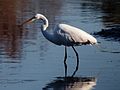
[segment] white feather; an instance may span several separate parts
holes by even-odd
[[[91,45],[92,44],[96,44],[97,42],[97,41],[93,36],[82,30],[78,28],[65,24],[59,24],[59,28],[61,28],[64,32],[68,33],[75,42],[84,43],[89,41]]]

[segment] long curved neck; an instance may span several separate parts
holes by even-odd
[[[48,24],[49,26],[47,18],[44,16],[42,16],[43,21],[44,19],[43,23],[44,23],[41,28],[42,33],[46,39],[50,41],[55,44],[57,44],[58,43],[55,36],[54,31],[50,32],[52,31],[47,30]]]
[[[44,30],[42,26],[41,29],[42,33],[45,38],[53,43],[55,43],[56,39],[55,41],[55,37],[54,32],[50,32],[49,30]]]
[[[49,32],[51,31],[46,30],[49,25],[48,22],[48,20],[45,16],[41,15],[41,19],[43,20],[43,25],[41,27],[42,34],[43,34],[45,38],[52,42],[54,38],[53,39],[54,34],[52,33]]]
[[[43,26],[43,30],[46,30],[49,25],[48,20],[45,16],[42,15],[41,17],[43,20],[43,24],[44,22]]]

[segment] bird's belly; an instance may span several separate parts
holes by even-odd
[[[56,40],[56,42],[52,42],[57,45],[58,45],[71,46],[80,46],[80,43],[70,42],[72,41],[66,40],[61,40],[63,41],[59,40]]]

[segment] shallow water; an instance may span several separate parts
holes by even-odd
[[[63,60],[64,58],[64,46],[57,46],[46,40],[41,33],[40,28],[40,22],[38,21],[22,27],[19,26],[20,24],[37,13],[41,13],[45,15],[49,20],[50,25],[49,29],[54,28],[54,25],[60,23],[67,23],[82,29],[90,33],[95,33],[93,32],[99,31],[104,28],[113,27],[120,24],[120,4],[119,0],[118,1],[108,0],[97,0],[99,1],[91,0],[34,0],[0,0],[0,13],[1,11],[0,18],[0,90],[41,90],[76,90],[80,89],[85,90],[90,90],[92,87],[95,90],[119,90],[120,88],[119,82],[120,76],[120,58],[119,60],[120,53],[102,52],[95,47],[87,45],[87,46],[76,47],[79,54],[80,59],[80,63],[79,68],[74,77],[79,79],[80,77],[80,82],[76,81],[71,83],[67,83],[67,86],[59,84],[61,87],[56,89],[56,82],[54,85],[50,86],[52,82],[60,80],[57,77],[64,77],[65,73]],[[101,44],[101,47],[109,51],[120,51],[120,43],[113,41],[109,40],[109,41],[99,37],[96,37]],[[68,50],[69,57],[67,63],[68,69],[67,76],[71,76],[75,69],[76,65],[75,56],[73,51],[70,47]],[[96,78],[96,81],[88,80],[93,83],[88,85],[84,84],[84,79],[81,80],[82,77],[89,78],[89,77]],[[69,84],[75,87],[75,88],[70,87],[68,88]],[[82,87],[76,87],[80,85]]]

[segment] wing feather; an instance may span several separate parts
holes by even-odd
[[[78,28],[65,24],[59,24],[59,28],[62,30],[63,30],[64,33],[66,33],[70,41],[73,42],[83,44],[89,42],[89,44],[93,44],[97,43],[97,41],[93,36],[82,30]]]

